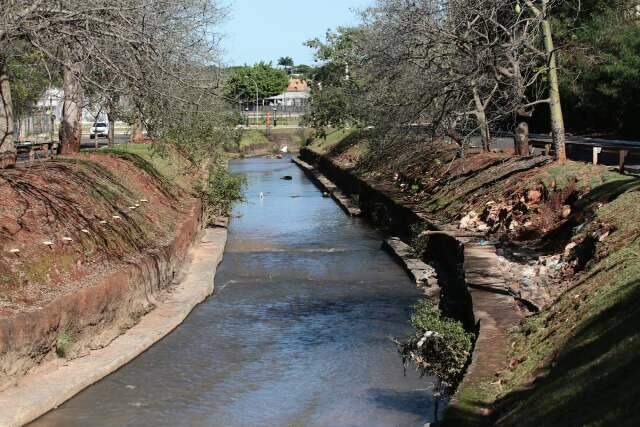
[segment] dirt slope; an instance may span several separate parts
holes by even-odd
[[[151,156],[151,146],[137,146],[131,149],[63,157],[31,167],[23,166],[0,174],[0,285],[0,390],[44,360],[59,357],[76,357],[93,348],[100,348],[137,322],[140,317],[153,308],[158,292],[170,284],[179,270],[187,249],[199,228],[201,213],[200,202],[189,191],[189,176],[198,175],[181,170],[184,165]]]

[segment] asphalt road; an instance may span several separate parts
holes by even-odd
[[[588,163],[592,162],[592,146],[588,145],[578,145],[572,144],[567,153],[569,159]],[[492,147],[499,150],[509,149],[513,149],[514,142],[512,137],[494,137]],[[617,153],[601,153],[598,157],[599,164],[618,167],[619,161]],[[640,154],[632,154],[630,153],[626,159],[625,164],[626,169],[633,172],[640,172]],[[543,150],[536,148],[534,153],[541,154]],[[472,143],[473,146],[480,146],[479,137],[477,142]],[[636,145],[631,143],[629,145]]]
[[[108,141],[107,138],[102,138],[102,137],[94,139],[90,139],[89,135],[83,135],[81,141],[81,149],[88,149],[95,148],[97,143],[99,148],[100,147],[108,145]],[[114,144],[122,144],[128,142],[129,135],[124,133],[114,134]]]

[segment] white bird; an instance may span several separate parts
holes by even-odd
[[[263,199],[264,197],[263,191],[262,193],[261,191],[259,197],[260,195],[260,199]]]

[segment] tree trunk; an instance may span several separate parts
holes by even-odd
[[[130,143],[139,143],[144,139],[142,122],[139,116],[136,115],[133,122],[131,126],[131,132],[129,140]]]
[[[11,98],[11,90],[5,59],[0,56],[0,169],[14,167],[17,159],[17,155],[14,143],[13,116],[13,108]]]
[[[474,113],[479,128],[481,133],[482,147],[483,151],[488,152],[491,150],[491,135],[487,119],[484,105],[481,100],[476,88],[474,87],[472,91],[474,99],[475,107],[476,109]]]
[[[529,156],[529,133],[528,124],[525,122],[521,122],[518,126],[514,135],[514,152],[516,156]]]
[[[63,85],[64,97],[62,119],[59,132],[60,144],[60,153],[65,154],[76,153],[80,151],[80,147],[82,131],[82,102],[83,98],[81,85],[79,79],[80,65],[74,64],[73,66],[64,66],[63,77]]]
[[[113,112],[113,109],[111,105],[108,105],[107,119],[108,121],[108,143],[109,147],[113,146],[114,144],[115,124],[115,120]]]
[[[483,109],[482,111],[476,111],[475,115],[478,122],[478,125],[480,128],[482,144],[483,151],[487,152],[491,152],[491,133],[487,121],[486,115]]]
[[[549,100],[551,119],[552,134],[555,151],[556,160],[563,164],[566,160],[565,141],[565,131],[559,86],[557,59],[554,44],[551,24],[547,16],[543,21],[543,27],[545,50],[549,57],[548,80],[549,78]]]

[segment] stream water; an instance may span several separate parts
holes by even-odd
[[[248,177],[247,202],[237,206],[229,230],[229,239],[224,259],[217,273],[215,295],[195,309],[183,325],[128,365],[83,392],[31,425],[40,426],[421,426],[435,419],[430,378],[419,378],[411,368],[405,373],[391,337],[404,337],[408,332],[409,308],[419,296],[414,284],[391,258],[380,249],[381,236],[358,219],[349,218],[329,199],[325,198],[289,159],[255,159],[233,161],[230,168]],[[288,174],[293,180],[280,179]]]

